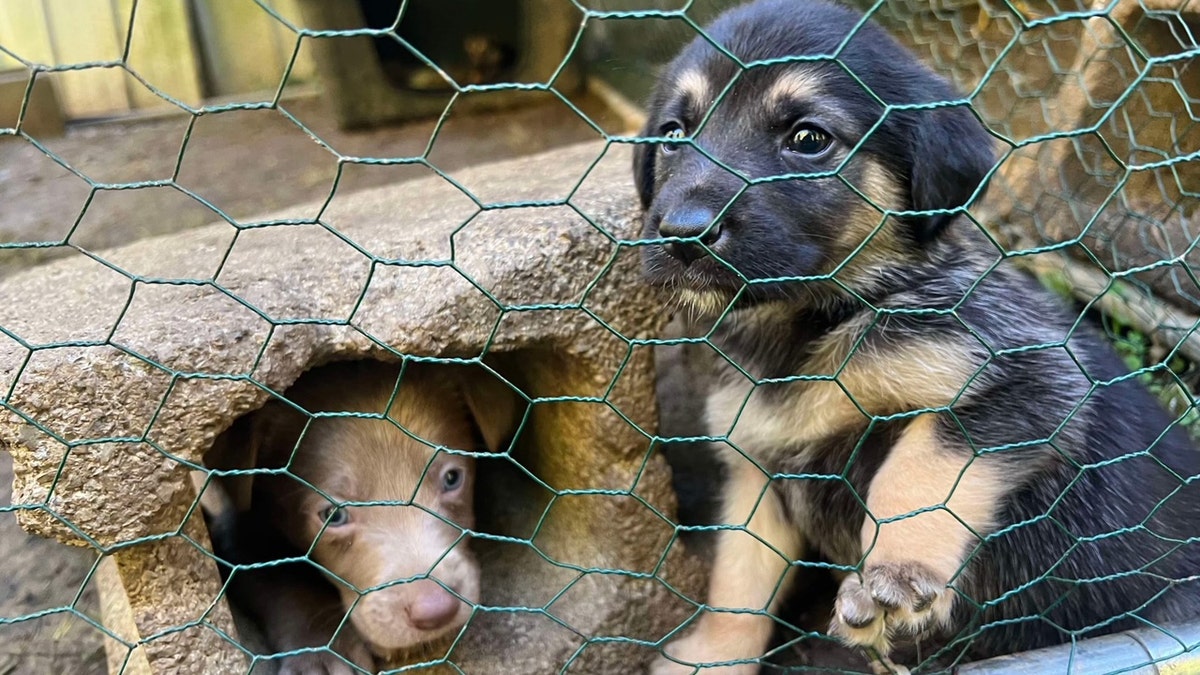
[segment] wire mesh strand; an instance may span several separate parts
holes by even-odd
[[[205,286],[229,298],[277,330],[295,324],[337,325],[360,331],[350,319],[275,317],[217,281],[239,238],[258,229],[316,226],[369,261],[369,273],[349,317],[358,313],[373,275],[388,267],[446,268],[467,279],[498,311],[496,325],[509,313],[545,310],[585,312],[633,349],[647,347],[699,346],[749,379],[754,376],[710,339],[712,334],[649,340],[629,338],[589,309],[589,293],[616,262],[615,252],[576,303],[506,304],[459,265],[454,248],[458,237],[479,214],[502,209],[565,207],[590,223],[619,250],[678,240],[629,240],[614,235],[574,203],[587,172],[557,200],[485,200],[431,159],[435,143],[462,97],[497,91],[539,91],[554,98],[582,120],[606,149],[614,145],[682,143],[733,174],[737,172],[689,138],[639,137],[610,133],[555,85],[594,27],[610,23],[673,22],[683,34],[696,35],[737,64],[739,73],[717,96],[698,132],[744,74],[779,61],[742,63],[701,28],[712,8],[690,0],[670,9],[613,9],[631,4],[572,1],[581,23],[558,68],[543,81],[464,84],[404,36],[400,26],[406,2],[390,27],[332,31],[311,29],[290,20],[265,0],[254,4],[295,38],[292,57],[271,100],[193,105],[173,97],[129,65],[135,18],[147,3],[133,0],[125,22],[119,59],[51,65],[32,61],[3,43],[0,52],[19,63],[29,74],[16,124],[0,129],[0,141],[27,144],[86,185],[89,193],[75,222],[62,237],[38,241],[1,241],[0,253],[47,249],[74,251],[126,279],[128,291],[112,331],[100,338],[39,343],[2,324],[0,332],[27,353],[0,404],[33,428],[69,449],[105,443],[142,443],[172,461],[207,473],[209,482],[242,475],[290,474],[288,468],[221,471],[194,465],[161,446],[146,429],[125,437],[67,438],[10,403],[26,364],[44,349],[110,347],[161,372],[172,385],[194,378],[232,378],[266,388],[250,376],[181,371],[154,361],[114,340],[114,332],[140,289],[158,285]],[[1190,267],[1196,187],[1191,168],[1197,156],[1193,58],[1198,53],[1189,12],[1155,2],[1094,4],[1019,2],[879,2],[860,4],[868,20],[880,21],[956,83],[964,98],[917,107],[970,106],[998,138],[1004,155],[991,181],[991,199],[1012,214],[1008,225],[996,225],[995,240],[1010,258],[1033,258],[1061,252],[1108,277],[1102,293],[1157,295],[1190,317],[1200,294]],[[371,157],[343,153],[292,111],[283,97],[297,59],[307,43],[357,37],[389,39],[444,80],[451,94],[422,151],[411,155]],[[118,70],[189,118],[170,177],[121,183],[98,180],[25,130],[30,96],[41,79],[68,72]],[[238,218],[178,179],[198,121],[238,111],[272,111],[333,158],[337,172],[315,217],[260,221]],[[174,278],[140,275],[75,242],[77,228],[100,193],[155,188],[178,191],[234,230],[224,259],[210,278]],[[377,254],[324,219],[346,170],[354,166],[421,166],[464,195],[476,211],[450,234],[448,259],[404,259]],[[1196,368],[1180,344],[1155,344],[1146,327],[1108,316],[1107,328],[1138,377],[1175,404],[1180,424],[1192,427]],[[489,612],[530,612],[573,630],[553,613],[552,604],[587,575],[621,574],[651,579],[660,573],[668,552],[652,572],[578,567],[552,558],[537,545],[544,520],[560,499],[582,496],[633,498],[665,522],[676,521],[632,489],[556,489],[509,455],[512,465],[551,497],[529,538],[509,538],[463,528],[462,535],[526,546],[546,562],[578,575],[544,606],[473,608],[473,618]],[[84,587],[69,604],[0,619],[0,627],[69,613],[132,651],[135,646],[79,608]],[[663,444],[706,443],[727,445],[751,465],[756,461],[723,433],[667,438],[639,428],[654,452]],[[659,638],[584,636],[577,654],[561,666],[566,673],[587,646],[616,641],[658,649],[684,629]],[[560,396],[530,399],[531,407],[567,402],[607,405],[633,427],[637,424],[607,400],[625,365],[600,397]],[[847,180],[840,167],[821,174],[790,174],[747,180],[745,187],[776,181],[836,179],[867,201],[869,197]],[[849,482],[839,474],[775,474],[756,464],[764,479],[760,504],[771,485],[783,481]],[[697,533],[747,529],[747,521],[709,525],[674,525],[668,548]],[[759,384],[817,381],[839,384],[849,358],[833,371],[758,380]],[[483,364],[493,347],[490,339],[478,356],[462,359],[432,359],[399,353],[382,342],[379,349],[410,362]],[[772,617],[792,635],[774,654],[813,639],[828,639],[782,617]],[[839,281],[842,266],[813,278],[750,279],[725,262],[748,286],[786,281]],[[106,547],[64,521],[99,556],[150,541],[145,537]],[[910,215],[878,205],[879,226],[842,264],[847,265],[891,219]],[[791,567],[857,572],[857,568],[792,559],[778,550]],[[13,503],[0,512],[43,511],[55,517],[47,503]],[[453,658],[454,641],[445,654],[414,666],[443,665],[461,673]],[[411,500],[346,504],[326,495],[337,506],[411,507]],[[236,644],[239,640],[203,615],[194,622]],[[845,68],[835,53],[782,61],[820,61]],[[247,565],[247,569],[309,561],[311,550],[298,558]],[[180,537],[211,556],[204,544],[189,538],[182,528],[159,537]],[[902,417],[934,412],[955,418],[950,407],[906,412]],[[1102,304],[1102,296],[1086,300],[1079,318]],[[676,591],[700,613],[708,609],[701,600]],[[976,460],[1003,448],[972,447]],[[966,632],[947,651],[969,643],[975,633]],[[1119,244],[1132,240],[1141,245],[1135,256]],[[731,321],[731,302],[714,322]],[[1023,349],[1067,346],[1064,340]],[[260,351],[248,373],[257,370],[264,353]],[[887,113],[912,108],[886,104]],[[438,447],[439,453],[470,450]],[[293,475],[307,489],[318,488]]]

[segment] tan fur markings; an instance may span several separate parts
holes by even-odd
[[[1009,488],[1001,465],[994,457],[974,455],[965,449],[948,449],[936,434],[937,414],[929,413],[914,419],[872,480],[867,501],[869,514],[876,520],[889,521],[878,524],[868,518],[863,527],[862,542],[868,565],[888,561],[919,560],[933,571],[943,583],[948,583],[961,567],[965,556],[978,540],[977,534],[984,533],[993,526],[998,504]],[[942,505],[946,507],[894,520],[890,520],[923,509]]]
[[[719,316],[728,306],[732,299],[729,293],[716,291],[699,291],[680,287],[676,292],[678,303],[692,311],[697,316]]]
[[[724,493],[723,524],[745,526],[745,531],[731,530],[722,532],[718,552],[724,563],[714,567],[721,570],[721,583],[713,582],[707,602],[714,607],[769,609],[777,606],[780,594],[776,588],[780,578],[798,554],[801,543],[798,531],[785,517],[779,495],[770,485],[769,476],[739,453],[728,451],[725,458],[729,471],[729,482]]]
[[[787,100],[793,100],[800,101],[814,97],[820,90],[822,78],[814,72],[804,69],[793,69],[779,75],[769,89],[765,98],[768,105],[778,105]]]
[[[872,210],[878,214],[880,210],[901,210],[904,201],[903,196],[903,182],[888,169],[878,162],[867,158],[863,171],[861,184],[854,185],[873,206]]]
[[[739,453],[729,451],[724,458],[729,469],[728,482],[724,491],[723,524],[744,526],[745,530],[726,530],[719,534],[706,603],[715,609],[742,609],[774,614],[787,591],[792,575],[791,564],[800,554],[802,540],[798,528],[786,519],[779,496],[770,486],[769,476]],[[694,629],[684,638],[670,644],[665,652],[675,659],[692,664],[751,659],[762,656],[767,649],[773,627],[772,618],[762,614],[717,612],[703,614]],[[663,658],[651,670],[656,675],[694,672],[694,668]],[[703,671],[729,675],[758,672],[756,663]]]
[[[674,83],[675,89],[694,106],[706,106],[713,95],[711,83],[708,78],[703,72],[696,70],[690,70],[679,74]]]
[[[847,393],[870,415],[884,415],[911,410],[949,406],[964,392],[985,358],[979,346],[964,339],[958,342],[946,340],[936,343],[920,340],[913,340],[889,346],[885,351],[871,352],[861,347],[852,355],[846,366],[836,377]]]
[[[865,557],[862,576],[852,575],[842,582],[831,631],[852,644],[888,653],[891,633],[914,634],[930,624],[943,625],[949,622],[956,594],[947,588],[961,569],[969,552],[993,525],[998,506],[1009,486],[1001,465],[993,458],[977,457],[962,448],[952,449],[936,433],[938,414],[930,413],[914,418],[871,481],[867,499],[868,515],[862,527],[861,542]]]
[[[815,355],[805,365],[802,375],[828,376],[832,379],[798,381],[784,385],[791,390],[776,405],[763,402],[766,394],[749,379],[716,390],[708,400],[708,420],[713,434],[727,434],[730,442],[752,454],[755,447],[776,447],[782,440],[791,443],[812,443],[866,424],[870,416],[882,416],[916,410],[950,406],[967,388],[986,357],[979,346],[968,341],[931,343],[915,339],[874,350],[855,343],[871,317],[865,314],[863,319],[823,339]]]
[[[836,276],[853,288],[858,286],[857,281],[872,269],[880,266],[889,267],[904,256],[907,242],[903,241],[898,230],[899,223],[895,218],[885,217],[883,211],[896,211],[904,209],[903,183],[889,170],[873,159],[867,157],[861,160],[850,160],[862,167],[860,179],[857,184],[847,179],[860,194],[852,194],[849,188],[842,186],[847,192],[847,200],[851,205],[848,215],[837,231],[839,248],[833,257],[837,265],[843,265]]]

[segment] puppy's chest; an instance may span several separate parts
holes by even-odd
[[[881,424],[869,430],[864,417],[863,423],[839,427],[833,434],[823,411],[803,406],[805,382],[753,386],[729,380],[716,387],[708,399],[707,414],[710,435],[729,438],[730,444],[748,455],[773,476],[772,487],[781,495],[789,522],[805,533],[805,538],[827,558],[839,564],[854,564],[860,556],[859,532],[866,513],[863,507],[871,481],[897,431],[892,424]],[[746,462],[735,450],[729,450],[725,459],[734,462]]]
[[[819,439],[813,438],[811,416],[799,409],[796,402],[802,395],[805,384],[763,384],[756,386],[750,382],[728,378],[716,385],[707,400],[706,419],[709,434],[725,438],[762,464],[773,466],[786,457],[792,462],[814,453]]]
[[[831,415],[828,406],[812,405],[821,398],[811,395],[816,387],[830,388],[838,385],[823,381],[800,381],[788,383],[764,383],[756,385],[741,377],[720,378],[707,398],[706,413],[707,432],[711,435],[725,438],[766,467],[796,466],[836,451],[841,437],[861,432],[866,427],[867,417],[848,423],[842,415]]]

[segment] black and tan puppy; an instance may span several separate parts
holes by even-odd
[[[876,656],[924,663],[990,656],[1193,615],[1200,611],[1200,455],[1106,345],[1034,281],[1015,270],[964,211],[979,195],[994,164],[993,139],[957,94],[877,26],[850,10],[815,0],[763,0],[728,12],[706,30],[714,43],[698,38],[668,66],[653,97],[646,135],[663,141],[637,146],[634,175],[645,207],[646,273],[651,282],[674,291],[685,307],[721,317],[710,341],[733,362],[708,400],[707,432],[725,438],[724,523],[739,527],[720,534],[705,611],[683,637],[667,645],[655,673],[690,673],[698,663],[726,673],[753,673],[769,644],[773,619],[798,560],[824,559],[843,572],[830,632]]]

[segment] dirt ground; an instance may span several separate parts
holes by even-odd
[[[338,177],[338,156],[383,159],[421,156],[434,138],[427,156],[430,163],[449,174],[469,165],[543,151],[564,144],[600,138],[600,134],[558,99],[546,94],[546,103],[494,114],[452,114],[435,135],[436,119],[360,132],[340,132],[319,99],[311,96],[284,102],[282,108],[330,146],[326,149],[278,110],[230,111],[197,117],[189,135],[190,116],[86,125],[70,130],[64,137],[42,140],[44,147],[92,182],[108,184],[174,180],[210,204],[211,208],[170,186],[96,191],[89,204],[90,183],[60,165],[32,144],[13,138],[0,138],[0,243],[31,243],[40,247],[0,249],[0,277],[47,259],[72,253],[74,246],[93,251],[138,238],[173,232],[219,221],[222,213],[239,222],[274,211],[305,218],[312,214],[288,212],[291,207],[329,195],[335,184],[339,193],[431,175],[429,167],[347,162]],[[608,133],[624,133],[620,120],[595,99],[582,95],[573,101],[593,122]]]
[[[180,151],[190,120],[180,117],[103,123],[72,128],[64,137],[44,140],[45,147],[92,181],[112,183],[170,179],[179,161],[177,181],[234,219],[252,219],[258,214],[281,210],[329,194],[338,170],[337,158],[276,110],[220,113],[197,118],[181,160]],[[187,229],[220,220],[220,215],[171,187],[98,192],[88,205],[89,185],[27,142],[0,138],[0,242],[62,242],[92,251],[144,237]],[[24,673],[99,674],[104,672],[103,632],[73,614],[96,616],[96,593],[86,583],[97,554],[23,534],[12,510],[0,512],[0,670],[0,675]],[[481,116],[452,115],[438,133],[428,157],[432,164],[450,173],[468,165],[532,153],[600,136],[560,101]],[[338,131],[318,99],[309,98],[286,102],[283,107],[343,156],[402,157],[422,154],[436,126],[432,120],[356,133]],[[411,166],[345,165],[337,190],[354,190],[428,175],[430,170]],[[68,245],[49,248],[0,249],[0,278],[37,263],[74,252]],[[622,132],[620,121],[596,100],[584,97],[576,104],[609,133]],[[11,505],[12,466],[10,456],[0,451],[0,508]]]
[[[104,673],[103,633],[69,611],[72,606],[85,615],[96,616],[97,599],[93,588],[84,586],[97,555],[89,552],[25,534],[18,526],[14,512],[0,513],[0,567],[5,573],[0,579],[0,674],[59,673],[66,675],[99,675]],[[10,456],[0,452],[0,505],[11,504],[12,470]],[[37,618],[21,619],[44,612],[50,612]]]

